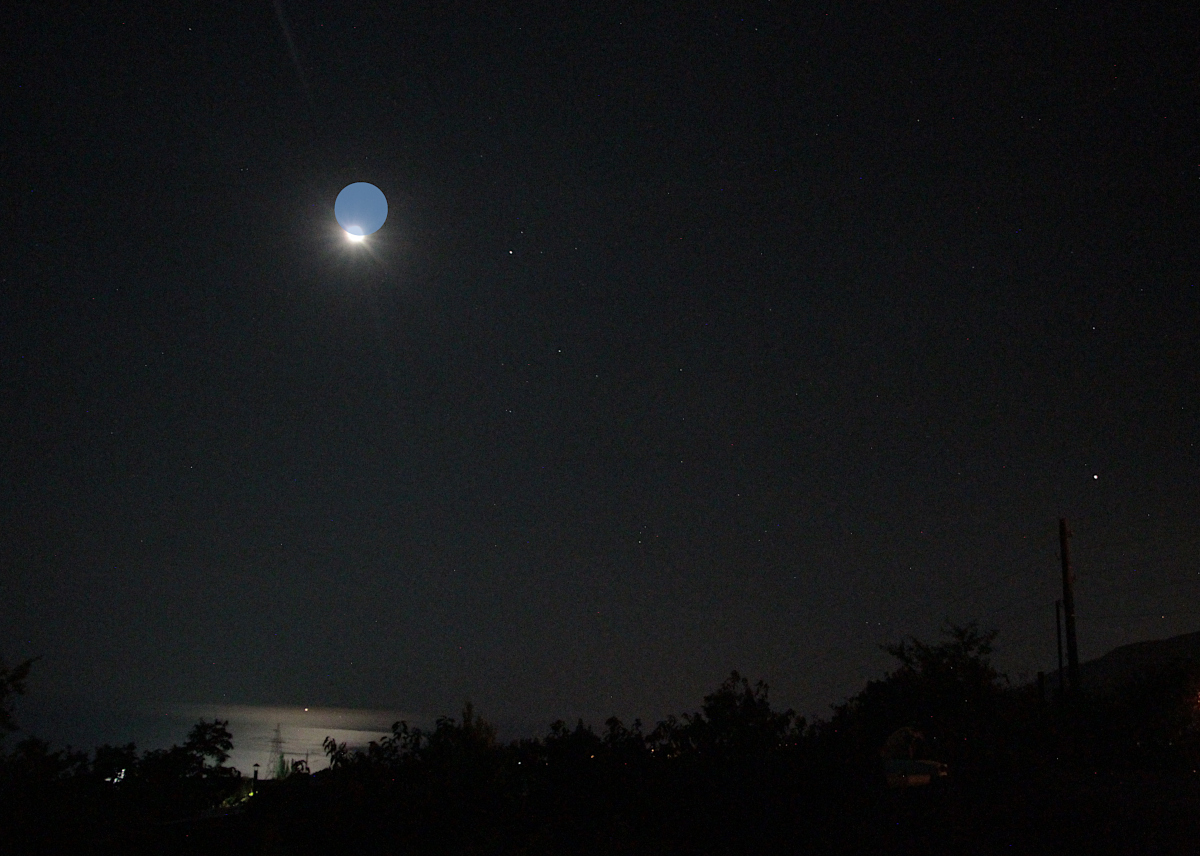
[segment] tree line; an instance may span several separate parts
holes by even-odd
[[[424,729],[397,721],[387,736],[362,748],[325,740],[329,768],[312,775],[300,765],[278,780],[252,783],[224,764],[233,745],[227,721],[197,722],[180,746],[139,753],[133,745],[99,747],[91,753],[53,749],[29,736],[0,756],[0,827],[18,852],[359,853],[470,854],[1000,852],[1051,853],[1194,852],[1200,832],[1200,673],[1184,662],[1155,673],[1113,695],[1042,699],[1034,687],[1014,686],[991,663],[993,635],[972,626],[949,626],[937,644],[909,638],[889,647],[895,667],[815,722],[771,706],[769,686],[733,673],[693,711],[647,726],[610,717],[599,730],[583,722],[554,722],[544,736],[503,742],[471,706]],[[920,787],[888,787],[883,756],[899,730],[910,755],[942,762],[950,775]],[[11,697],[24,689],[31,663],[0,672],[0,728],[12,733]]]

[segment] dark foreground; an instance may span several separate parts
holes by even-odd
[[[335,774],[277,783],[244,804],[214,816],[171,822],[131,818],[115,808],[99,816],[64,805],[37,825],[20,822],[5,829],[14,852],[60,853],[309,854],[342,852],[435,854],[508,853],[548,854],[665,853],[854,853],[1195,854],[1200,847],[1200,776],[1090,776],[1048,769],[1036,776],[934,790],[852,787],[814,793],[807,790],[699,792],[682,779],[673,784],[678,790],[645,797],[630,795],[621,806],[588,791],[587,782],[514,805],[499,805],[485,794],[445,792],[442,805],[415,798],[395,782],[361,782]]]
[[[673,806],[668,815],[631,821],[628,816],[600,818],[480,818],[482,807],[443,811],[437,817],[406,817],[401,805],[387,806],[381,795],[339,790],[325,782],[304,786],[306,793],[273,798],[245,813],[156,831],[142,842],[145,852],[198,853],[467,853],[592,854],[733,853],[926,854],[930,853],[1117,854],[1195,854],[1200,848],[1200,791],[1195,777],[1082,780],[1052,772],[1033,781],[1007,784],[1011,790],[949,788],[942,792],[861,792],[842,802],[792,794],[765,795],[763,805],[752,808],[702,800]]]
[[[301,765],[273,781],[253,782],[222,765],[233,742],[224,722],[198,723],[182,746],[138,754],[133,746],[100,748],[91,753],[59,752],[28,738],[0,758],[0,853],[242,854],[595,854],[850,853],[1195,854],[1200,848],[1200,675],[1186,664],[1161,669],[1103,697],[1081,694],[1052,702],[1025,688],[1011,688],[989,665],[989,639],[970,628],[951,628],[949,641],[932,647],[912,640],[891,648],[900,666],[815,724],[770,708],[767,688],[732,675],[695,713],[667,719],[648,731],[610,719],[601,731],[556,722],[545,737],[499,745],[491,728],[470,709],[426,732],[398,722],[389,737],[358,751],[327,741],[330,769],[311,775]],[[928,787],[888,788],[883,765],[897,753],[946,763],[951,775]]]

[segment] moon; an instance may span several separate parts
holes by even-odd
[[[386,198],[380,189],[374,185],[366,182],[356,182],[344,187],[335,200],[334,211],[336,220],[346,233],[349,240],[359,242],[382,227],[387,217],[387,203]]]

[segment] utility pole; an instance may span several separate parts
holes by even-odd
[[[1062,600],[1055,600],[1056,616],[1056,631],[1058,662],[1058,695],[1060,699],[1065,697],[1066,687],[1064,679],[1063,644],[1061,615],[1062,613]]]
[[[1063,609],[1065,614],[1068,664],[1068,671],[1072,696],[1077,696],[1080,689],[1080,680],[1076,633],[1076,617],[1074,601],[1074,578],[1070,564],[1069,539],[1072,534],[1069,530],[1065,518],[1060,518],[1059,527],[1063,588]]]

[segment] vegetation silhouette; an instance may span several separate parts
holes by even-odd
[[[1200,672],[1194,664],[1172,663],[1115,692],[1050,705],[1033,687],[1013,686],[990,662],[994,635],[971,624],[947,627],[937,644],[908,638],[886,647],[896,665],[815,723],[772,707],[768,685],[733,672],[692,712],[668,717],[651,728],[610,717],[599,732],[586,723],[553,722],[544,736],[503,742],[468,701],[458,718],[442,717],[428,730],[397,721],[387,736],[360,748],[326,739],[328,768],[313,774],[300,761],[278,780],[252,781],[225,765],[234,742],[226,721],[199,721],[179,746],[139,753],[132,744],[79,752],[26,737],[0,758],[0,826],[11,852],[479,854],[958,853],[1192,853],[1200,836]],[[888,787],[884,758],[918,753],[950,770],[941,787]],[[4,701],[25,687],[29,664],[2,673]],[[3,722],[15,728],[8,706]]]

